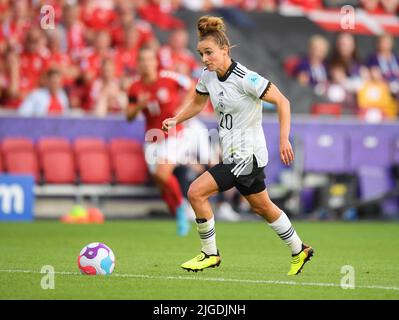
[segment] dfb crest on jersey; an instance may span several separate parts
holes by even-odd
[[[224,95],[223,91],[222,91],[218,93],[218,101],[217,105],[218,109],[223,109],[224,107],[223,99]]]

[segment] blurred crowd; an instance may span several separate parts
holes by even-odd
[[[140,48],[148,46],[157,49],[160,67],[188,75],[196,79],[201,71],[201,64],[188,48],[189,35],[183,22],[173,14],[180,8],[205,11],[219,8],[240,11],[276,11],[282,5],[295,5],[307,8],[332,7],[342,5],[341,0],[165,0],[0,0],[0,108],[13,109],[24,115],[63,114],[69,110],[101,116],[123,112],[128,103],[126,93],[136,73],[137,57]],[[365,62],[357,58],[355,41],[351,35],[343,34],[338,36],[330,59],[328,42],[320,36],[314,36],[310,41],[308,56],[295,62],[295,68],[289,71],[301,84],[313,86],[317,92],[329,97],[334,102],[345,103],[346,108],[354,113],[358,106],[368,105],[371,96],[383,106],[384,116],[393,117],[397,115],[397,107],[390,103],[398,94],[399,63],[392,51],[392,39],[388,35],[379,37],[375,55]],[[399,0],[348,1],[372,12],[397,12]],[[154,33],[155,28],[167,34],[168,41],[162,44]],[[55,10],[49,12],[46,4]]]
[[[313,87],[316,94],[323,96],[330,102],[339,104],[343,109],[343,113],[355,115],[362,117],[371,117],[375,120],[388,119],[396,119],[398,114],[399,88],[399,58],[394,51],[394,42],[392,36],[385,34],[376,37],[375,51],[363,61],[359,58],[355,37],[349,33],[338,33],[332,46],[322,35],[315,35],[310,38],[308,48],[308,54],[303,57],[290,57],[286,62],[286,72],[297,79],[301,85]]]
[[[199,64],[192,53],[187,49],[188,35],[182,22],[163,11],[165,16],[159,15],[158,22],[170,32],[168,44],[161,46],[149,21],[158,17],[147,14],[155,12],[152,7],[163,3],[159,1],[142,1],[98,0],[74,1],[53,0],[41,1],[15,0],[11,1],[0,0],[0,105],[16,109],[23,115],[45,115],[51,113],[63,113],[67,110],[79,110],[100,115],[122,112],[127,104],[126,92],[136,72],[137,55],[141,47],[148,46],[158,49],[161,67],[192,75],[198,74]],[[52,12],[39,12],[44,5],[50,5],[54,10],[54,28],[46,27],[50,22]],[[138,18],[138,12],[148,20]]]

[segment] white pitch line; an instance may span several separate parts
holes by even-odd
[[[273,284],[280,285],[303,286],[335,287],[341,287],[341,284],[331,283],[307,282],[286,281],[276,280],[259,280],[245,279],[223,278],[198,277],[190,276],[157,276],[138,274],[117,274],[111,274],[111,277],[133,278],[140,279],[170,280],[195,280],[199,281],[220,282],[245,283],[248,284]],[[394,291],[399,291],[399,287],[390,286],[374,285],[355,285],[355,288],[368,289],[374,289]],[[0,273],[25,273],[42,274],[38,271],[28,270],[20,270],[16,269],[2,270],[0,268]],[[55,272],[55,274],[64,275],[82,275],[77,272],[64,272]]]

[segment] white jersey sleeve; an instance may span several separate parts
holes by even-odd
[[[265,94],[268,90],[271,84],[271,82],[257,73],[253,71],[251,71],[246,74],[243,79],[243,88],[246,94],[250,95],[257,98],[261,99]]]
[[[204,69],[197,83],[196,88],[197,93],[205,95],[209,95],[209,92],[206,85],[206,76],[207,72],[206,69]]]

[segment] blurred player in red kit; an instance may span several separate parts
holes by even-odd
[[[138,75],[134,80],[128,92],[129,100],[129,106],[126,112],[127,120],[132,121],[142,111],[146,120],[146,133],[157,135],[159,139],[145,142],[145,149],[146,159],[150,172],[161,192],[162,197],[167,204],[171,213],[176,216],[177,228],[178,235],[185,236],[189,230],[189,223],[186,216],[186,203],[183,197],[181,189],[177,179],[173,173],[176,165],[183,163],[188,145],[187,139],[184,139],[184,129],[182,125],[178,125],[174,134],[165,136],[160,130],[164,119],[175,115],[179,109],[180,105],[184,104],[191,96],[194,89],[194,84],[189,77],[171,71],[159,70],[156,51],[152,48],[145,47],[140,50],[138,57]],[[182,91],[185,91],[185,97],[181,96]]]

